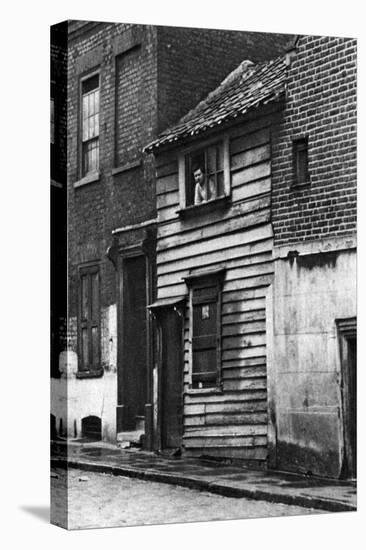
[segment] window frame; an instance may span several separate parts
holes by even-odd
[[[101,72],[99,68],[80,77],[79,82],[79,156],[79,173],[80,179],[77,184],[87,183],[99,179],[100,163],[100,115],[101,111],[100,109],[101,87]],[[83,140],[83,132],[84,128],[83,123],[83,98],[85,94],[83,92],[83,87],[87,81],[95,77],[98,76],[98,88],[94,88],[99,90],[99,100],[98,123],[98,135],[88,140]],[[97,169],[86,172],[84,170],[84,144],[92,141],[96,141],[98,146],[98,160]]]
[[[230,152],[230,142],[228,133],[224,133],[223,135],[217,136],[204,141],[184,148],[180,152],[178,156],[179,201],[179,209],[178,213],[182,215],[186,215],[190,212],[195,212],[208,210],[227,203],[231,196]],[[223,184],[224,190],[224,194],[213,199],[209,199],[199,204],[187,204],[187,190],[188,184],[186,171],[187,161],[187,157],[193,154],[201,151],[205,151],[211,146],[217,144],[222,145],[223,149],[223,170],[224,180]]]
[[[222,295],[223,285],[226,269],[222,267],[216,270],[204,273],[199,273],[190,275],[184,279],[189,289],[189,386],[188,393],[220,393],[223,391],[222,382]],[[217,297],[216,302],[216,367],[211,373],[215,371],[216,375],[215,381],[212,385],[199,387],[200,383],[204,382],[204,380],[199,381],[199,373],[194,372],[194,352],[193,348],[194,338],[198,337],[194,335],[194,305],[201,304],[213,303],[212,299],[202,297],[195,298],[195,291],[202,289],[216,287]],[[195,387],[195,382],[194,378],[196,374],[198,387]]]
[[[103,372],[101,365],[101,296],[100,267],[99,262],[87,265],[79,266],[78,273],[78,314],[77,325],[78,347],[78,369],[76,374],[78,378],[84,378],[101,376]],[[84,361],[82,332],[86,327],[87,333],[88,356],[92,358],[92,350],[93,346],[92,335],[92,329],[97,327],[97,360],[95,365],[89,360],[85,365]],[[97,273],[98,286],[96,295],[97,297],[97,315],[93,318],[91,317],[92,303],[93,299],[92,278]],[[83,292],[82,281],[84,277],[87,277],[88,299],[88,319],[83,318]]]
[[[307,186],[310,184],[309,159],[309,135],[304,135],[293,139],[292,142],[292,170],[293,168],[292,186],[293,188]],[[306,167],[305,165],[306,173],[304,179],[300,179],[299,158],[299,154],[305,151],[306,153]]]

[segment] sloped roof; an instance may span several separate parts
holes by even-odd
[[[174,126],[162,132],[158,138],[145,147],[145,152],[152,152],[162,146],[175,143],[181,140],[197,135],[246,113],[251,109],[278,100],[285,90],[286,70],[285,56],[277,59],[255,65],[251,61],[245,60],[231,73],[224,80],[221,84]]]

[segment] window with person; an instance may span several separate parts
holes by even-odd
[[[185,158],[185,166],[186,202],[185,206],[198,205],[225,196],[225,180],[224,157],[224,149],[223,142],[219,142],[211,145],[203,149],[187,154]]]

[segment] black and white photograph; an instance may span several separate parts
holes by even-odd
[[[188,522],[356,510],[356,82],[357,40],[352,38],[70,20],[51,27],[51,255],[52,267],[51,294],[52,331],[51,352],[51,522],[69,529]]]
[[[363,389],[362,348],[356,345],[364,330],[363,308],[364,162],[364,60],[366,51],[361,8],[354,0],[298,4],[285,0],[256,2],[117,2],[113,0],[40,4],[16,0],[4,9],[2,40],[3,88],[2,299],[3,373],[2,533],[5,546],[62,549],[114,547],[222,550],[226,546],[304,550],[358,548],[363,535],[364,485]]]

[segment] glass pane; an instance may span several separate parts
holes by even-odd
[[[216,171],[216,146],[212,146],[207,149],[207,167],[208,173],[215,173]]]
[[[91,278],[92,288],[92,305],[91,317],[95,322],[98,318],[99,314],[99,294],[98,273],[94,273],[96,274],[92,274]]]
[[[88,367],[89,362],[88,345],[88,333],[87,328],[83,328],[82,331],[81,338],[82,336],[82,368],[87,369]]]
[[[217,176],[213,175],[208,178],[208,200],[213,199],[215,199],[217,196],[216,177]]]
[[[94,93],[90,93],[92,94],[89,94],[89,115],[92,116],[94,115],[95,110],[94,101],[94,97],[95,97]]]
[[[87,276],[83,276],[81,280],[81,289],[82,303],[81,305],[82,317],[85,320],[89,319],[88,318],[88,280]]]
[[[217,174],[217,196],[223,196],[224,194],[224,176],[223,172],[221,172]]]
[[[95,367],[99,366],[99,342],[98,331],[98,327],[92,327],[92,365]]]
[[[96,114],[94,119],[95,123],[95,136],[99,136],[99,114]]]
[[[82,99],[82,111],[83,119],[87,118],[89,116],[88,109],[88,97],[86,94]]]
[[[100,95],[99,90],[100,89],[96,90],[94,94],[95,102],[95,114],[99,113],[99,99]]]
[[[222,145],[218,145],[217,148],[217,169],[218,171],[223,170],[224,166],[224,150]]]

